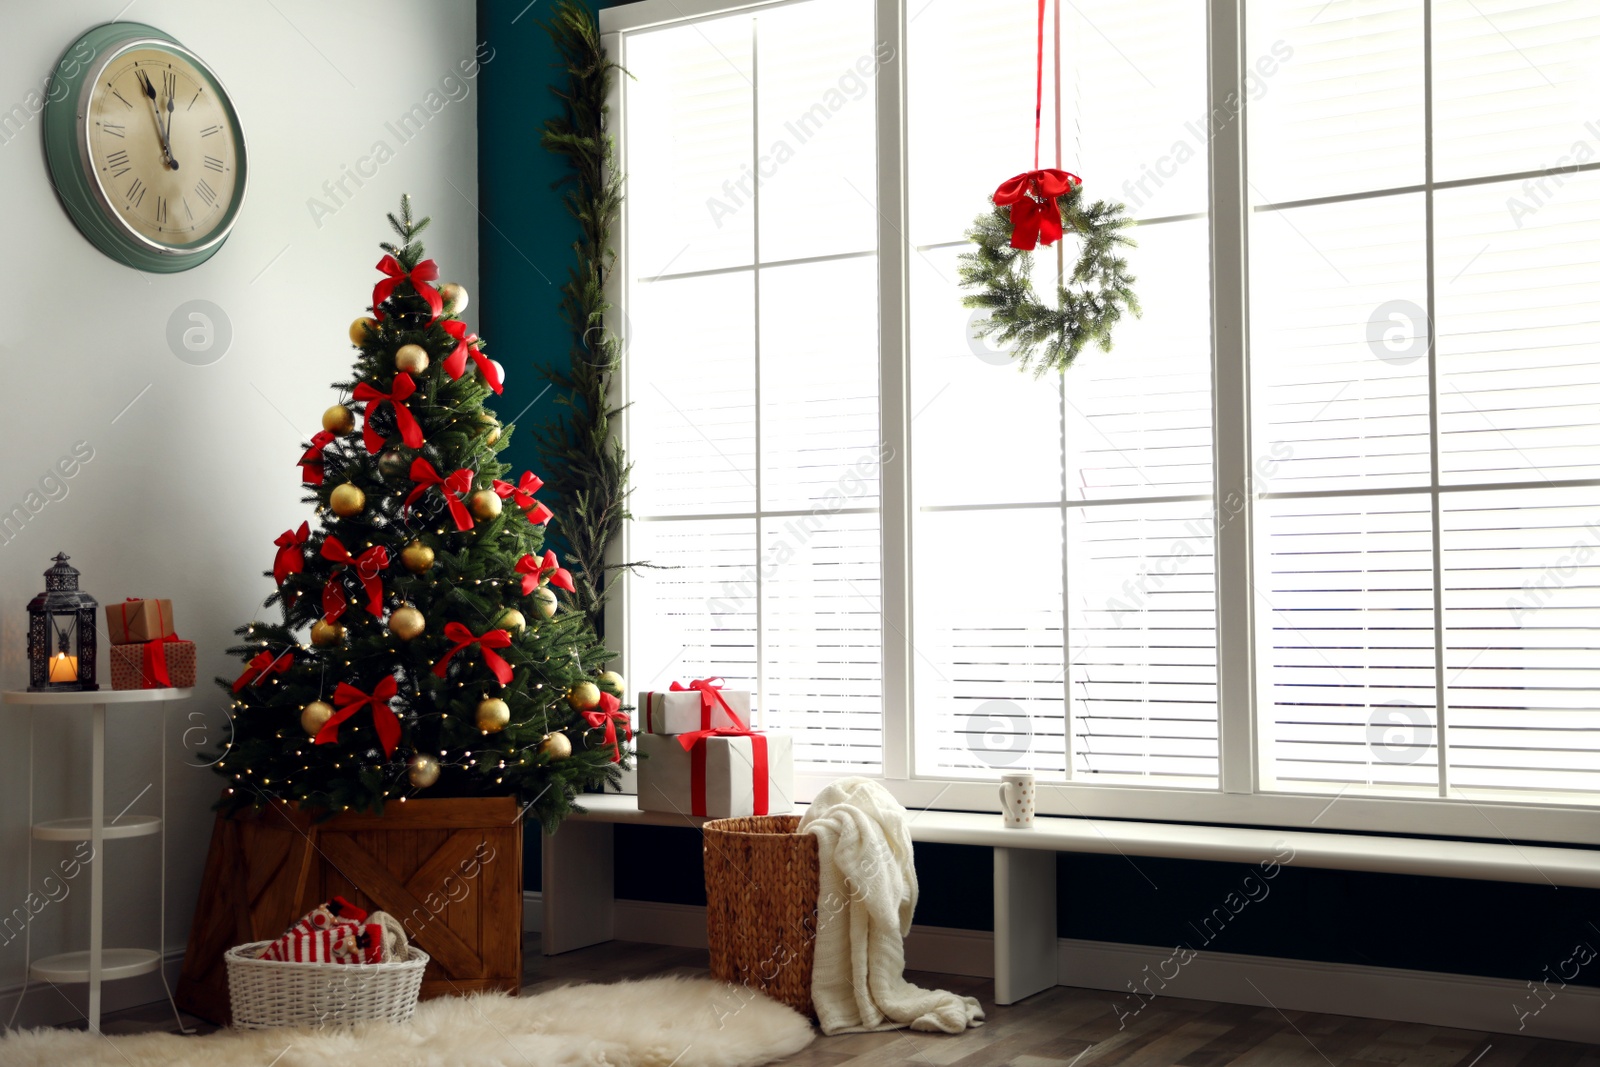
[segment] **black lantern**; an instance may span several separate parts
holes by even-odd
[[[97,601],[78,587],[79,572],[68,564],[68,556],[63,553],[54,557],[54,566],[45,572],[46,589],[28,603],[29,633],[30,691],[91,691],[99,688],[96,682],[97,635],[96,624]]]

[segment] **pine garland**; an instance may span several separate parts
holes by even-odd
[[[556,183],[568,212],[579,223],[580,235],[573,245],[576,261],[561,288],[560,314],[573,334],[567,366],[548,371],[563,411],[537,434],[537,445],[548,467],[549,483],[563,502],[560,528],[569,545],[565,556],[576,583],[575,606],[600,634],[606,591],[607,553],[629,516],[627,505],[631,468],[621,444],[611,433],[611,421],[622,410],[611,406],[611,386],[622,357],[618,338],[603,322],[610,305],[604,291],[617,257],[611,241],[622,203],[623,178],[615,169],[614,145],[605,128],[606,101],[617,66],[604,53],[596,20],[580,0],[559,0],[546,27],[565,65],[566,85],[550,89],[561,102],[560,115],[545,121],[542,147],[566,159],[571,172]]]
[[[1067,368],[1090,341],[1106,352],[1112,348],[1112,330],[1127,310],[1138,316],[1142,311],[1131,286],[1135,281],[1119,251],[1136,243],[1122,232],[1134,224],[1120,203],[1100,201],[1085,206],[1079,183],[1059,200],[1065,233],[1080,235],[1084,246],[1069,275],[1057,283],[1057,306],[1048,308],[1036,298],[1031,278],[1032,254],[1011,248],[1012,227],[1009,208],[994,206],[978,218],[966,236],[978,246],[959,259],[961,285],[979,291],[962,298],[965,307],[987,309],[990,315],[974,328],[979,338],[993,336],[998,344],[1015,352],[1020,366],[1032,369],[1036,377]]]

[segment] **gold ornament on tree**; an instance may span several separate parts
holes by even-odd
[[[525,616],[518,610],[510,607],[503,612],[496,623],[496,627],[519,633],[526,629],[527,623]]]
[[[355,417],[350,408],[342,404],[335,404],[324,411],[322,418],[323,430],[342,436],[352,433],[355,428]]]
[[[570,739],[564,733],[553,733],[542,739],[538,747],[539,754],[550,761],[564,760],[572,755],[573,749]]]
[[[409,641],[422,634],[425,629],[425,617],[421,611],[410,605],[403,605],[393,610],[388,623],[389,630],[402,640]]]
[[[534,607],[542,617],[547,619],[552,617],[556,614],[558,603],[555,593],[547,587],[541,586],[535,590],[531,597]]]
[[[421,789],[430,787],[437,782],[441,770],[439,761],[434,757],[428,754],[418,753],[408,761],[408,779],[413,786]]]
[[[480,520],[490,520],[497,517],[501,514],[503,505],[501,499],[493,489],[481,489],[472,493],[468,499],[468,505],[474,517]]]
[[[596,680],[600,688],[618,697],[623,695],[625,683],[623,678],[618,672],[608,670],[601,673]]]
[[[601,693],[595,682],[583,681],[574,686],[567,694],[567,701],[574,710],[583,711],[596,707],[601,702]]]
[[[342,518],[348,518],[358,514],[365,508],[365,493],[358,487],[348,482],[336,487],[330,495],[330,508],[334,514]]]
[[[412,573],[417,574],[425,573],[433,566],[435,559],[435,554],[432,548],[419,540],[413,540],[402,549],[401,558],[403,566]]]
[[[487,412],[480,412],[478,416],[479,421],[487,428],[486,444],[492,446],[498,442],[502,432],[502,428],[497,418]]]
[[[384,451],[380,454],[377,464],[380,474],[389,479],[401,479],[407,476],[411,462],[403,451],[391,448]]]
[[[477,705],[475,720],[477,728],[486,733],[498,732],[506,727],[510,721],[510,707],[504,700],[497,698],[486,698]]]
[[[343,643],[346,636],[346,628],[341,624],[328,622],[324,619],[318,618],[311,626],[310,635],[313,645],[320,647],[333,647]]]
[[[412,375],[420,375],[429,367],[429,357],[426,349],[414,343],[401,346],[395,353],[395,366],[397,371],[401,371]]]
[[[309,736],[315,736],[336,710],[329,703],[319,700],[307,704],[301,712],[300,724],[304,732]]]
[[[375,335],[379,325],[375,318],[362,316],[355,319],[351,324],[349,330],[349,337],[352,343],[358,346],[363,346],[371,339],[371,335]]]
[[[467,290],[458,283],[448,282],[439,286],[438,291],[442,299],[445,313],[457,317],[468,307],[470,297]]]

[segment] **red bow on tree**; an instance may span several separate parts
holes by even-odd
[[[1001,184],[992,198],[997,206],[1009,206],[1012,229],[1011,247],[1021,250],[1033,250],[1038,243],[1049,245],[1061,239],[1063,231],[1057,197],[1068,193],[1074,183],[1081,185],[1083,179],[1064,171],[1051,168],[1030,171],[1016,176]]]
[[[508,685],[512,681],[513,671],[511,665],[492,649],[510,647],[512,640],[510,633],[503,629],[492,629],[477,637],[461,622],[449,622],[444,629],[444,637],[456,643],[433,667],[436,677],[445,678],[448,661],[458,652],[472,644],[478,644],[482,652],[484,663],[502,685]]]
[[[441,477],[433,466],[425,458],[417,457],[410,468],[409,476],[416,484],[405,500],[404,506],[410,508],[429,486],[437,486],[446,501],[458,531],[464,532],[473,528],[474,524],[470,514],[461,499],[461,495],[470,490],[474,472],[469,469],[458,469],[447,477]]]
[[[291,668],[293,660],[292,649],[287,649],[276,657],[268,650],[263,650],[248,662],[246,668],[232,686],[232,690],[236,693],[248,685],[263,680],[268,676],[275,673],[280,674],[285,673]]]
[[[468,333],[465,323],[458,320],[448,320],[441,324],[446,333],[457,340],[457,344],[451,355],[444,360],[443,367],[452,379],[458,379],[464,374],[469,356],[476,365],[490,387],[497,395],[503,392],[503,384],[493,362],[474,345],[479,339],[476,334]]]
[[[281,585],[289,574],[302,573],[304,569],[304,553],[303,548],[309,537],[309,525],[304,521],[299,528],[287,530],[276,539],[274,543],[278,548],[274,563],[273,574],[276,584]]]
[[[599,708],[585,711],[580,714],[590,728],[604,728],[603,744],[613,746],[613,762],[619,762],[621,758],[616,729],[619,722],[623,729],[624,739],[631,739],[631,725],[628,715],[620,710],[620,701],[614,696],[602,691]]]
[[[522,595],[528,595],[537,587],[547,572],[550,576],[550,583],[571,593],[576,592],[572,577],[568,570],[559,566],[555,552],[547,550],[542,558],[530,554],[522,556],[515,566],[516,572],[524,575],[522,586]]]
[[[439,273],[435,260],[425,260],[419,263],[408,273],[392,255],[386,255],[378,262],[377,269],[387,276],[376,284],[373,293],[373,308],[375,318],[382,322],[384,316],[382,305],[402,281],[409,282],[416,293],[428,303],[432,313],[427,325],[437,320],[443,309],[442,297],[434,287],[428,283],[437,280]]]
[[[366,402],[362,431],[364,442],[369,454],[375,454],[383,448],[385,437],[372,426],[371,417],[377,406],[384,402],[391,402],[397,427],[406,446],[412,449],[420,449],[425,441],[420,426],[403,402],[417,391],[415,382],[407,372],[396,373],[391,393],[383,393],[367,382],[357,383],[353,395],[355,400]]]
[[[524,472],[516,486],[497,479],[493,483],[494,491],[503,499],[510,499],[525,511],[530,522],[540,525],[547,524],[553,517],[553,512],[545,505],[533,496],[544,484],[540,478],[531,472]]]
[[[338,742],[338,726],[367,706],[371,706],[374,725],[386,756],[391,756],[400,738],[401,726],[389,703],[397,695],[398,685],[392,674],[380,681],[370,695],[347,683],[339,683],[334,694],[334,702],[337,710],[318,731],[314,743],[323,744]]]
[[[367,595],[369,613],[378,618],[382,618],[382,581],[379,572],[389,564],[385,546],[374,546],[357,556],[352,555],[336,537],[329,536],[323,543],[320,553],[323,557],[339,565],[324,587],[323,596],[324,619],[329,622],[336,622],[344,613],[349,604],[343,594],[341,578],[343,567],[353,568]]]
[[[299,462],[303,473],[304,484],[321,485],[324,479],[324,467],[323,449],[337,439],[336,435],[329,431],[320,431],[312,437],[310,446],[305,452]]]

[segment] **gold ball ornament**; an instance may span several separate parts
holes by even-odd
[[[349,337],[352,343],[358,346],[365,345],[377,331],[379,325],[376,319],[364,316],[354,319],[349,328]]]
[[[317,619],[311,626],[310,635],[313,645],[320,647],[333,647],[343,643],[346,636],[346,628],[341,624],[328,622],[324,619]]]
[[[467,290],[458,283],[448,282],[439,286],[438,291],[442,299],[445,312],[451,315],[458,315],[468,307],[470,298]]]
[[[336,486],[330,496],[330,507],[334,514],[342,518],[347,518],[359,514],[365,508],[365,493],[350,482]]]
[[[410,461],[404,452],[392,448],[384,451],[380,454],[377,463],[379,471],[385,478],[394,479],[400,479],[407,476],[410,466]]]
[[[435,559],[435,554],[433,549],[419,540],[413,540],[404,547],[401,552],[402,563],[407,570],[415,574],[420,574],[426,572],[433,566]]]
[[[487,412],[480,412],[478,419],[487,428],[486,443],[492,446],[499,440],[502,430],[501,424],[495,417]]]
[[[581,711],[592,709],[600,703],[601,693],[597,685],[589,681],[583,681],[574,686],[567,694],[567,701],[574,710]]]
[[[479,703],[476,710],[475,721],[478,729],[487,733],[499,732],[509,724],[511,715],[509,706],[505,701],[498,698],[487,698]]]
[[[600,688],[618,697],[623,695],[625,684],[623,677],[617,672],[608,670],[601,673],[596,680]]]
[[[533,605],[540,615],[547,619],[552,617],[557,613],[558,601],[554,592],[547,587],[538,587],[532,595]]]
[[[539,754],[550,761],[564,760],[570,757],[573,751],[571,741],[564,733],[553,733],[542,739],[538,747]]]
[[[322,425],[324,430],[341,436],[353,432],[355,428],[355,416],[351,409],[342,404],[335,404],[324,411],[322,418]]]
[[[514,608],[510,608],[501,614],[496,625],[500,628],[520,633],[526,629],[527,621],[522,612]]]
[[[481,489],[472,493],[468,499],[468,505],[474,517],[481,520],[490,520],[497,517],[501,514],[503,506],[501,499],[492,489]]]
[[[415,376],[425,372],[429,365],[429,356],[426,350],[422,346],[415,344],[407,344],[400,347],[395,353],[395,369]]]
[[[411,758],[408,762],[408,778],[411,784],[418,788],[427,788],[436,783],[440,775],[440,765],[438,760],[431,755],[419,753]]]
[[[426,625],[423,613],[410,605],[402,605],[393,611],[388,622],[388,629],[402,640],[409,641],[422,634]]]
[[[307,704],[301,712],[300,723],[303,730],[308,736],[315,736],[336,710],[328,703],[318,700]]]

